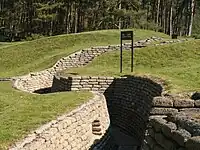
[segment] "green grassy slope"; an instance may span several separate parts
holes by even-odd
[[[172,92],[176,92],[188,90],[200,90],[200,62],[199,64],[200,56],[200,39],[195,41],[191,41],[183,43],[154,47],[155,46],[135,50],[134,70],[134,74],[148,74],[163,78],[167,80],[171,83],[172,88]],[[119,52],[111,52],[103,55],[97,58],[90,64],[84,67],[65,71],[65,74],[72,73],[77,73],[83,75],[95,75],[120,76],[119,69]],[[130,52],[125,51],[123,56],[124,74],[130,74]]]
[[[6,149],[6,147],[18,139],[20,139],[30,131],[34,129],[44,123],[55,118],[59,114],[69,111],[74,108],[78,105],[87,100],[91,97],[91,93],[75,93],[75,92],[51,94],[47,95],[33,95],[17,91],[11,88],[10,83],[4,82],[5,83],[0,82],[0,149]],[[98,31],[78,34],[55,36],[56,37],[43,38],[38,40],[27,42],[13,43],[2,45],[0,48],[0,77],[16,76],[28,73],[31,71],[36,71],[44,69],[49,67],[55,63],[60,57],[69,55],[75,51],[93,46],[101,45],[118,44],[119,42],[119,30],[110,30],[108,31]],[[152,31],[140,30],[135,31],[136,35],[135,40],[143,39],[149,37],[153,36],[157,36],[167,38],[169,37],[161,33],[156,33]]]
[[[53,65],[57,60],[63,56],[66,56],[74,52],[83,48],[88,48],[92,46],[96,46],[114,44],[119,44],[119,30],[106,30],[102,31],[87,32],[78,34],[64,35],[46,38],[41,39],[33,41],[20,43],[19,45],[14,44],[13,46],[6,46],[0,49],[0,77],[16,76],[28,73],[34,71],[43,70],[41,69],[47,68]],[[161,33],[157,33],[153,31],[141,30],[135,30],[135,40],[143,39],[147,37],[156,36],[168,38],[168,36]]]
[[[11,85],[5,81],[4,83],[0,83],[0,149],[6,149],[7,146],[18,139],[22,138],[25,135],[30,131],[51,120],[55,119],[55,117],[65,112],[68,112],[87,100],[92,97],[92,93],[82,92],[76,92],[60,93],[44,95],[37,95],[29,94],[21,92],[11,89]]]

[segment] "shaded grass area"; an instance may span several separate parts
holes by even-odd
[[[37,71],[50,67],[60,58],[68,55],[76,51],[84,48],[88,48],[94,46],[100,46],[112,44],[119,44],[119,30],[105,30],[101,31],[88,32],[77,34],[63,35],[46,38],[42,38],[37,40],[27,42],[23,42],[17,45],[17,44],[7,46],[0,48],[0,77],[8,77],[21,75],[26,74],[30,72]],[[144,39],[148,37],[155,36],[166,38],[169,38],[165,34],[152,31],[144,30],[135,30],[134,28],[135,35],[134,39],[137,40]]]
[[[5,42],[0,42],[0,48],[3,48],[7,46],[12,45],[11,43]]]
[[[0,42],[0,50],[2,48],[6,48],[11,46],[18,45],[26,42]]]
[[[178,92],[189,91],[200,90],[200,62],[199,64],[200,56],[200,40],[194,40],[183,43],[168,45],[155,47],[153,46],[135,50],[134,59],[134,74],[147,74],[162,78],[168,81],[171,92]],[[91,63],[85,67],[72,69],[62,73],[65,74],[76,73],[80,75],[113,76],[119,76],[127,74],[131,74],[130,71],[130,51],[124,51],[123,56],[123,74],[119,74],[119,52],[113,52],[107,53],[97,58]]]
[[[0,84],[0,149],[6,149],[8,145],[12,143],[18,139],[20,139],[32,130],[49,121],[55,119],[59,115],[70,111],[79,105],[93,97],[91,93],[83,92],[75,92],[59,93],[44,95],[37,95],[29,94],[17,91],[11,88],[11,84],[8,82],[1,83]]]

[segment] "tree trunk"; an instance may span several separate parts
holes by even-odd
[[[74,15],[75,19],[74,25],[75,27],[75,33],[79,32],[78,31],[78,7],[76,3],[75,4],[75,15],[74,13],[75,17]]]
[[[160,0],[158,0],[157,7],[157,12],[156,21],[157,29],[156,29],[158,32],[159,23],[159,19],[160,5]]]
[[[163,19],[162,17],[163,25],[163,30],[165,34],[166,32],[166,9],[165,2],[163,2],[163,9],[164,7],[163,12]]]
[[[122,24],[121,20],[122,21],[121,17],[120,16],[119,21],[119,30],[121,30]],[[119,10],[123,9],[122,8],[122,4],[121,0],[120,1],[119,6]]]
[[[191,13],[190,20],[189,29],[188,36],[191,36],[192,34],[193,21],[194,15],[195,1],[196,0],[191,0]]]
[[[170,13],[170,19],[169,24],[170,32],[170,36],[172,36],[173,32],[173,19],[172,21],[173,17],[173,0],[171,0]]]

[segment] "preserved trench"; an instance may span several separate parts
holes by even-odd
[[[59,150],[63,149],[68,150],[139,150],[200,150],[200,125],[199,120],[194,118],[191,114],[200,112],[200,101],[196,101],[178,96],[169,95],[165,95],[165,90],[164,81],[154,78],[131,76],[126,76],[117,78],[107,77],[74,76],[70,77],[61,76],[56,72],[74,67],[80,67],[89,63],[96,57],[106,52],[110,51],[119,50],[119,46],[109,46],[105,47],[98,47],[82,50],[60,60],[51,68],[37,73],[31,73],[26,76],[12,78],[13,82],[13,87],[20,90],[32,93],[46,94],[50,92],[83,91],[90,91],[94,94],[93,98],[72,112],[65,114],[35,130],[24,139],[14,144],[10,149],[15,150]],[[164,39],[154,37],[134,43],[134,47],[143,47],[154,41],[160,41]],[[181,39],[174,41],[164,42],[161,44],[167,44],[177,42],[183,42]],[[130,44],[124,44],[125,49],[130,49]]]

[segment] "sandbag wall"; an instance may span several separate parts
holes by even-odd
[[[69,91],[73,90],[78,91],[84,90],[91,91],[97,91],[103,93],[106,99],[107,103],[108,110],[110,117],[111,126],[117,126],[121,128],[127,135],[134,136],[145,146],[143,150],[157,150],[161,149],[165,150],[178,149],[182,148],[188,150],[193,150],[192,147],[195,147],[194,150],[198,150],[197,146],[200,142],[198,139],[199,134],[195,135],[191,131],[191,128],[193,128],[200,131],[200,127],[197,123],[192,125],[191,122],[193,119],[188,117],[189,112],[200,113],[200,100],[195,101],[188,98],[184,98],[169,96],[161,96],[162,91],[162,87],[158,84],[146,78],[128,76],[126,77],[115,78],[111,77],[54,77],[54,83],[52,89],[54,91]],[[187,126],[180,127],[181,122],[176,122],[176,120],[169,120],[169,118],[162,119],[161,122],[155,120],[154,116],[158,117],[160,121],[161,117],[179,113],[179,112],[183,112],[182,116],[188,116],[185,118]],[[105,146],[115,146],[104,141],[109,141],[109,133],[103,140],[104,142],[100,144],[102,148],[105,144]],[[145,129],[146,131],[145,143],[143,142],[145,134]],[[169,132],[166,136],[166,131]],[[148,126],[148,119],[150,118],[149,122]],[[174,139],[172,135],[177,138]],[[163,124],[164,121],[167,124]]]
[[[79,91],[83,90],[92,91],[97,91],[103,93],[106,99],[107,103],[108,110],[110,117],[111,127],[116,126],[122,129],[127,135],[134,136],[142,143],[144,138],[144,134],[150,112],[151,111],[153,98],[157,96],[161,96],[162,91],[162,87],[158,84],[146,78],[129,76],[117,78],[109,77],[63,77],[55,76],[52,88],[52,92],[65,91]]]
[[[147,130],[143,148],[143,150],[200,150],[200,125],[199,121],[196,120],[189,116],[188,117],[186,113],[176,113],[169,117],[163,116],[157,116],[151,117],[149,125]]]
[[[153,102],[153,106],[147,131],[146,130],[146,135],[143,149],[146,150],[200,150],[200,117],[199,119],[200,113],[200,100],[195,101],[187,98],[184,98],[169,96],[167,97],[158,97],[154,98]]]
[[[35,131],[31,134],[27,136],[24,140],[16,143],[12,146],[11,150],[36,150],[34,149],[41,150],[59,150],[63,149],[68,150],[88,150],[95,142],[95,141],[100,139],[106,132],[109,126],[109,116],[105,100],[103,96],[95,92],[95,97],[85,104],[76,109],[69,113],[65,114],[50,122],[42,126]]]

